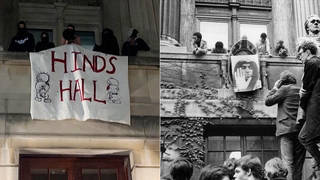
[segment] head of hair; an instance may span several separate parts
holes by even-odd
[[[67,27],[67,29],[71,29],[75,31],[75,26],[72,24],[68,24]]]
[[[310,19],[317,18],[319,19],[319,16],[315,14],[309,16],[308,17],[305,22],[304,25],[305,31],[308,36],[309,34],[309,26],[308,26],[310,21],[312,20]]]
[[[199,180],[221,180],[226,176],[230,178],[231,179],[230,173],[228,169],[226,167],[220,166],[215,166],[210,164],[206,166],[201,170]]]
[[[191,177],[193,173],[193,166],[187,159],[181,158],[172,162],[172,164],[170,166],[170,175],[172,176],[173,180],[189,180]]]
[[[68,44],[73,43],[76,38],[75,33],[75,31],[71,29],[67,29],[65,30],[64,30],[63,34],[63,38],[68,41]]]
[[[280,158],[276,157],[267,161],[265,165],[265,172],[267,176],[267,177],[271,178],[286,177],[288,173],[287,167],[286,166]]]
[[[297,83],[296,76],[291,72],[287,70],[284,70],[284,71],[280,73],[280,80],[281,80],[283,85],[294,84],[296,84]]]
[[[200,32],[196,32],[192,34],[194,35],[192,36],[195,36],[199,39],[201,40],[202,38],[202,36]]]
[[[250,82],[248,86],[248,89],[253,89],[256,84],[256,83],[259,78],[258,67],[256,63],[252,61],[242,60],[241,60],[237,62],[234,69],[234,71],[235,73],[237,69],[243,67],[244,64],[250,64],[250,66],[253,71],[252,77]]]
[[[267,34],[265,33],[261,33],[260,38],[265,39],[267,38]]]
[[[235,164],[236,164],[236,167],[240,167],[243,170],[247,172],[251,171],[251,172],[254,178],[262,179],[264,175],[263,172],[263,170],[260,159],[257,157],[253,156],[249,154],[250,155],[246,155],[237,160]]]
[[[25,21],[19,21],[17,25],[18,29],[22,29],[20,28],[20,24],[23,24],[24,26],[23,30],[24,29],[26,29],[26,25]]]
[[[215,48],[219,49],[223,49],[223,42],[219,41],[217,41],[215,45]]]
[[[303,38],[299,40],[297,44],[297,49],[298,53],[302,48],[304,53],[306,50],[310,50],[310,52],[312,55],[316,55],[318,50],[316,43],[314,42],[315,41],[309,38]]]
[[[229,168],[229,170],[232,175],[233,176],[235,168],[235,164],[236,160],[235,158],[230,158],[226,160],[225,160],[223,164],[223,166],[227,168],[228,170]]]

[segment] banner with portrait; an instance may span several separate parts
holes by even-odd
[[[76,119],[78,120],[97,119],[106,121],[130,124],[130,103],[128,77],[128,56],[115,56],[89,50],[75,44],[71,44],[50,49],[36,53],[30,53],[31,71],[31,119],[50,120]]]
[[[232,73],[234,92],[244,92],[253,91],[262,87],[261,85],[260,74],[260,68],[258,55],[240,55],[236,56],[231,56],[231,61]]]

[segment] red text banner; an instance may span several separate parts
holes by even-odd
[[[130,124],[130,102],[128,80],[128,58],[125,56],[114,56],[92,51],[85,49],[78,45],[73,44],[61,46],[36,53],[30,53],[31,71],[31,115],[32,119],[50,120],[77,119],[78,120],[97,119],[106,121]]]

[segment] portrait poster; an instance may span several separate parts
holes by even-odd
[[[90,119],[95,119],[126,124],[130,124],[130,103],[128,79],[128,56],[115,56],[89,50],[75,44],[71,44],[50,49],[36,53],[30,53],[31,71],[31,119],[50,120],[76,119],[82,121]]]
[[[262,87],[261,85],[260,74],[260,68],[258,55],[240,55],[236,56],[231,56],[231,61],[232,73],[234,92],[246,92],[253,91]]]

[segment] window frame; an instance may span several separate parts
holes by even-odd
[[[66,169],[68,176],[68,180],[81,180],[82,178],[81,173],[83,169],[99,169],[99,175],[101,171],[100,169],[117,169],[117,180],[131,180],[131,174],[129,156],[111,155],[104,155],[88,156],[66,155],[39,155],[21,154],[19,158],[19,180],[31,180],[31,169],[48,169],[48,173],[52,169]]]

